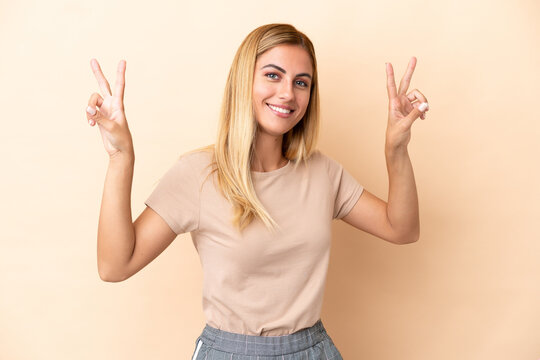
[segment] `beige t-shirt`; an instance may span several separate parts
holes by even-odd
[[[247,226],[242,234],[231,225],[232,205],[218,192],[216,172],[207,178],[212,153],[201,151],[182,155],[164,175],[145,203],[160,215],[176,234],[191,232],[192,241],[200,257],[203,273],[202,307],[207,323],[212,327],[235,333],[264,336],[286,335],[311,326],[320,318],[331,243],[331,221],[348,215],[364,189],[340,164],[316,150],[306,165],[301,163],[296,170],[292,161],[283,167],[269,172],[251,172],[257,196],[267,211],[280,226],[281,230],[274,235],[257,219]]]

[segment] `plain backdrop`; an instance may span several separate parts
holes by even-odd
[[[0,2],[0,83],[2,175],[0,179],[2,228],[0,248],[0,359],[13,360],[56,359],[189,359],[205,323],[201,303],[202,270],[189,234],[180,235],[157,259],[124,283],[101,282],[96,261],[97,224],[108,160],[98,129],[87,124],[85,111],[90,94],[100,90],[90,68],[90,58],[97,58],[112,85],[119,60],[127,60],[125,106],[136,154],[132,199],[133,221],[145,207],[144,201],[162,176],[182,153],[214,142],[223,88],[232,59],[243,38],[260,24],[290,22],[314,41],[319,67],[322,119],[319,148],[342,164],[366,189],[387,201],[388,183],[384,153],[387,107],[385,61],[393,64],[398,84],[412,55],[419,59],[410,89],[418,88],[430,101],[427,119],[414,122],[409,149],[418,189],[421,221],[421,240],[401,247],[366,234],[341,221],[335,221],[322,320],[344,359],[533,360],[540,358],[540,199],[538,87],[540,82],[540,3],[535,0],[494,0],[270,1],[111,1],[25,0]]]

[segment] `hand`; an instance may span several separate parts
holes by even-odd
[[[417,59],[412,57],[406,72],[401,80],[399,90],[396,89],[393,68],[391,64],[387,63],[386,67],[387,81],[387,88],[389,103],[388,122],[386,136],[386,149],[390,150],[401,149],[406,149],[411,137],[411,127],[413,122],[419,117],[423,120],[425,119],[425,113],[429,108],[426,97],[419,91],[415,89],[406,94],[415,68]]]
[[[104,76],[96,59],[91,59],[90,64],[101,90],[103,97],[98,93],[93,93],[90,98],[86,114],[90,125],[93,126],[97,123],[100,131],[105,149],[111,158],[120,154],[134,155],[132,138],[128,126],[124,111],[123,99],[125,84],[125,76],[126,60],[121,60],[118,65],[116,82],[114,94],[111,93],[111,89],[108,82]]]

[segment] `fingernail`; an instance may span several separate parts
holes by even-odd
[[[94,121],[93,120],[89,120],[89,123],[92,127],[94,125]]]
[[[428,103],[426,102],[422,103],[421,103],[418,108],[419,111],[424,112],[425,109],[428,108]]]
[[[92,108],[89,105],[86,110],[89,114],[94,115],[96,114],[96,110]]]

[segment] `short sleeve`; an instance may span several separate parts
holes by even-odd
[[[360,197],[364,189],[352,175],[338,162],[326,156],[328,164],[328,174],[329,172],[332,193],[334,197],[333,219],[340,219],[347,215],[352,209]]]
[[[189,156],[183,156],[180,157],[172,167],[166,172],[144,203],[159,214],[177,235],[196,230],[199,225],[199,183],[197,175],[189,162]]]

